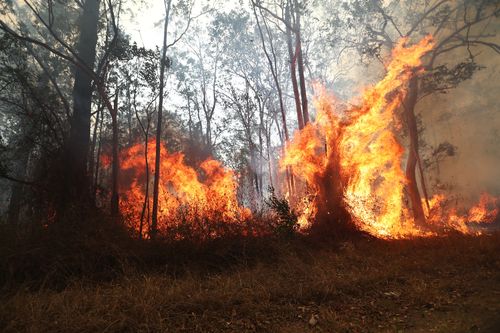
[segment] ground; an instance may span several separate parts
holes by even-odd
[[[6,332],[500,332],[500,236],[475,237],[453,236],[443,238],[400,241],[382,241],[366,237],[339,243],[313,244],[294,241],[284,242],[278,246],[279,250],[259,258],[226,258],[235,263],[220,269],[186,269],[177,274],[155,271],[143,272],[135,270],[105,282],[82,279],[75,279],[63,288],[39,288],[35,290],[20,288],[3,293],[0,300],[0,330]],[[219,259],[224,261],[225,253]]]

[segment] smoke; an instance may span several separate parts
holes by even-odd
[[[453,194],[469,202],[477,200],[482,192],[487,192],[496,196],[500,195],[500,122],[498,102],[499,98],[498,79],[500,72],[498,55],[488,48],[474,48],[474,54],[478,54],[475,58],[475,62],[485,67],[474,74],[472,78],[461,83],[455,88],[444,94],[433,94],[423,99],[418,105],[417,111],[421,118],[424,129],[421,137],[429,147],[423,149],[424,159],[431,149],[446,141],[456,146],[456,153],[443,159],[433,168],[426,171],[426,177],[431,189],[435,191],[440,187],[445,187]],[[460,52],[452,52],[443,62],[451,62],[455,59],[464,59],[468,56],[465,49]]]

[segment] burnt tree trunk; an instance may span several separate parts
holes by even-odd
[[[63,201],[66,203],[89,199],[89,192],[87,168],[87,159],[89,150],[90,138],[90,127],[92,95],[92,78],[81,68],[77,65],[75,72],[73,91],[73,112],[70,122],[70,133],[66,148],[66,155],[67,167],[65,169]],[[80,33],[76,52],[84,65],[93,70],[96,57],[96,49],[99,15],[99,6],[100,0],[86,0],[83,6],[83,12],[80,18]]]
[[[415,106],[417,102],[418,92],[418,79],[415,75],[409,82],[408,92],[404,106],[405,117],[409,134],[410,146],[406,167],[406,176],[408,183],[407,188],[413,214],[416,223],[420,225],[425,225],[425,217],[420,194],[416,177],[416,169],[419,157],[418,131],[415,113]]]
[[[7,221],[9,226],[15,229],[18,223],[19,219],[21,205],[23,194],[24,184],[18,183],[16,182],[12,184],[11,193],[8,210],[8,214]]]
[[[328,165],[324,174],[322,174],[316,182],[319,186],[319,191],[316,200],[321,200],[316,203],[318,211],[315,217],[316,222],[313,226],[312,232],[322,236],[344,237],[349,234],[357,231],[346,208],[343,198],[344,190],[343,183],[340,178],[341,174],[340,161],[337,154],[335,155],[328,154],[332,156],[328,160]]]

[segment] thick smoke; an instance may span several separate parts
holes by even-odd
[[[444,158],[432,168],[426,171],[426,177],[431,189],[446,187],[452,194],[464,199],[468,202],[477,200],[481,193],[486,191],[495,196],[500,195],[500,141],[499,90],[498,79],[500,75],[499,58],[492,50],[485,48],[475,48],[473,52],[477,55],[474,60],[483,67],[473,75],[471,79],[462,82],[455,88],[444,94],[436,94],[428,96],[418,104],[418,112],[421,116],[424,131],[422,137],[428,146],[424,148],[423,154],[429,156],[429,152],[443,142],[447,142],[456,147],[455,152]],[[445,61],[453,62],[453,58],[464,59],[467,55],[466,51],[451,54]]]

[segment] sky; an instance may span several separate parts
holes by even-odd
[[[161,45],[162,41],[162,29],[163,25],[159,23],[163,19],[165,12],[163,0],[147,0],[145,4],[138,6],[131,10],[134,17],[130,17],[130,15],[126,15],[121,23],[127,33],[131,35],[132,39],[138,43],[141,46],[152,49],[157,45]]]
[[[163,20],[165,13],[165,6],[163,0],[143,0],[143,3],[138,5],[132,5],[130,12],[132,15],[125,13],[121,23],[124,29],[138,45],[152,49],[156,46],[161,46],[163,39]],[[212,7],[217,6],[218,10],[230,10],[239,7],[238,0],[193,0],[193,5],[192,16],[196,17],[196,24],[202,24],[207,22],[208,15],[198,17],[202,12],[205,5]],[[174,35],[170,34],[176,32],[169,25],[169,39]],[[175,6],[180,0],[172,0],[172,6]]]

